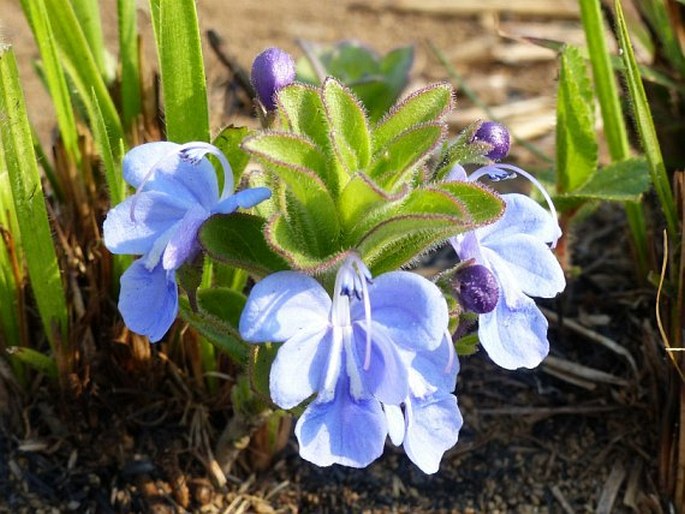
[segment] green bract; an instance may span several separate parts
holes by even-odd
[[[371,123],[361,102],[347,86],[329,76],[319,88],[297,83],[283,88],[277,95],[278,114],[276,128],[255,133],[244,140],[242,148],[263,166],[264,180],[274,191],[274,211],[266,217],[244,215],[213,218],[201,232],[201,244],[214,259],[263,275],[286,267],[314,274],[324,274],[332,270],[352,250],[356,250],[375,275],[409,264],[420,255],[449,237],[493,221],[502,213],[502,201],[482,186],[472,183],[442,183],[430,158],[443,143],[447,130],[443,117],[453,106],[453,92],[448,84],[436,84],[416,92],[394,107],[377,123]]]

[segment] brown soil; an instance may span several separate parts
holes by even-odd
[[[0,512],[452,512],[457,513],[662,512],[656,474],[660,390],[656,373],[665,373],[662,358],[655,355],[656,339],[651,320],[651,292],[634,286],[622,216],[613,208],[604,208],[578,226],[573,263],[578,271],[565,294],[545,307],[586,327],[586,333],[551,322],[552,355],[574,367],[563,377],[549,365],[534,371],[507,372],[495,368],[483,353],[463,358],[457,395],[466,421],[457,446],[447,454],[438,474],[425,477],[400,451],[388,446],[385,456],[366,470],[318,468],[299,459],[294,439],[266,472],[252,472],[249,452],[237,464],[224,487],[212,485],[204,459],[230,417],[227,386],[210,396],[165,357],[171,351],[163,345],[154,347],[149,358],[130,365],[130,350],[110,344],[94,369],[94,387],[77,399],[61,396],[44,381],[33,385],[31,400],[13,417],[22,430],[7,431],[15,420],[0,420]],[[313,0],[260,2],[237,0],[230,2],[199,2],[202,30],[213,29],[224,38],[227,51],[246,68],[256,53],[275,44],[301,56],[296,38],[325,42],[356,38],[381,51],[412,42],[418,46],[411,87],[449,77],[425,43],[429,40],[448,55],[463,55],[452,63],[488,104],[506,105],[518,100],[554,96],[555,60],[543,57],[507,64],[501,56],[511,42],[496,38],[496,23],[558,25],[560,33],[580,27],[576,19],[486,13],[464,16],[412,13],[373,7],[380,3],[319,1]],[[16,46],[32,117],[43,142],[49,141],[53,122],[49,102],[30,66],[37,54],[16,1],[0,0],[0,21],[4,38]],[[230,74],[205,43],[213,127],[245,121],[244,113],[225,102]],[[481,57],[469,59],[458,51],[485,34],[497,40]],[[107,40],[116,38],[113,0],[102,1]],[[641,364],[635,371],[624,357],[600,344],[601,336],[614,340]],[[614,378],[579,377],[577,364],[605,372]],[[553,136],[550,126],[534,142],[550,153]],[[518,163],[532,158],[519,147],[514,155]],[[152,46],[146,29],[147,60],[153,64]],[[471,107],[458,89],[459,109]],[[141,14],[141,28],[149,22],[146,13]]]

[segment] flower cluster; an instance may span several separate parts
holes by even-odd
[[[136,147],[127,153],[123,161],[123,176],[127,183],[136,189],[136,193],[109,211],[103,227],[104,242],[109,251],[115,254],[142,255],[122,274],[119,308],[125,323],[133,331],[146,336],[153,342],[160,340],[171,326],[178,313],[178,289],[174,273],[184,264],[192,260],[201,251],[196,236],[202,223],[214,213],[228,214],[240,207],[249,208],[270,197],[270,190],[264,187],[248,189],[233,194],[233,177],[230,165],[222,152],[211,144],[194,142],[181,145],[170,142],[154,142]],[[215,155],[223,166],[224,186],[220,195],[216,173],[211,163],[204,157],[208,154]]]
[[[446,301],[437,287],[425,278],[403,271],[386,273],[374,278],[357,255],[351,254],[338,270],[332,297],[313,277],[292,271],[278,272],[263,279],[252,289],[240,321],[240,335],[248,342],[283,342],[271,369],[270,386],[273,402],[287,410],[315,395],[297,423],[295,431],[302,457],[320,466],[339,464],[363,468],[380,456],[388,434],[395,445],[402,444],[409,457],[426,473],[436,472],[443,453],[456,443],[462,420],[453,391],[456,385],[457,363],[448,330],[448,311]]]

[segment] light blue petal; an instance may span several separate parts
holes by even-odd
[[[278,351],[277,355],[272,365],[270,375],[270,391],[272,400],[283,409],[291,409],[312,395],[320,389],[328,364],[332,348],[332,334],[330,329],[326,329],[313,333],[302,331],[296,334],[285,342]]]
[[[157,191],[164,192],[188,204],[199,204],[211,211],[219,200],[218,184],[215,169],[207,159],[188,159],[183,157],[179,151],[181,146],[174,143],[164,142],[157,142],[137,146],[127,153],[123,161],[124,178],[133,186],[137,188],[142,187],[141,191]]]
[[[469,259],[475,259],[478,263],[482,263],[482,259],[479,242],[475,231],[471,231],[451,238],[449,240],[460,259],[460,260],[465,261]]]
[[[199,245],[197,241],[197,234],[200,227],[205,220],[209,217],[210,213],[201,206],[197,205],[189,209],[167,244],[162,257],[162,264],[165,270],[176,270],[185,262],[193,257],[199,250]]]
[[[412,349],[434,349],[439,345],[448,322],[448,310],[446,302],[440,290],[430,281],[414,273],[398,271],[377,276],[368,288],[371,307],[371,315],[374,322],[385,327],[387,335],[397,344]],[[364,321],[363,301],[353,301],[351,307],[351,316],[353,321]]]
[[[240,319],[239,328],[241,337],[249,342],[285,341],[300,331],[305,330],[311,333],[323,329],[329,325],[329,316],[332,302],[324,288],[314,279],[304,274],[290,271],[281,271],[268,276],[256,284],[250,293]]]
[[[484,246],[480,249],[492,268],[498,269],[506,267],[507,271],[506,276],[511,277],[515,282],[515,286],[528,295],[537,297],[552,298],[564,290],[566,283],[563,271],[557,259],[549,248],[543,243],[531,236],[524,234],[518,234],[503,238],[499,241],[491,240],[488,246]],[[500,281],[504,278],[500,272]]]
[[[250,208],[271,197],[271,189],[264,187],[257,187],[255,188],[245,189],[227,197],[219,202],[213,212],[216,213],[228,214],[240,208]]]
[[[159,164],[150,182],[145,184],[144,190],[154,189],[169,192],[175,191],[179,194],[191,194],[195,201],[211,212],[219,201],[218,183],[215,169],[207,159],[203,158],[196,161],[183,158],[177,154],[172,154],[171,156],[162,160]],[[182,189],[188,193],[181,193]]]
[[[386,417],[379,402],[374,399],[354,400],[349,393],[349,383],[344,372],[339,381],[334,400],[327,402],[312,401],[296,424],[295,431],[300,447],[300,457],[319,466],[326,466],[337,464],[358,468],[367,466],[382,454],[386,437],[388,433]]]
[[[124,254],[141,255],[149,252],[155,241],[184,216],[186,207],[178,202],[174,198],[162,193],[154,192],[145,192],[127,199],[109,211],[103,225],[103,235],[105,245],[110,252],[117,254]],[[130,219],[133,213],[134,218]]]
[[[405,419],[401,407],[397,405],[393,405],[383,404],[383,409],[385,413],[388,427],[388,434],[391,441],[396,447],[403,443],[405,434]]]
[[[124,180],[134,188],[138,188],[147,177],[151,169],[161,160],[165,157],[174,153],[181,146],[175,143],[163,141],[143,144],[135,147],[126,153],[122,161],[123,174]]]
[[[360,372],[365,389],[369,391],[383,403],[398,405],[404,400],[408,393],[408,372],[407,367],[399,355],[397,346],[390,338],[385,327],[374,322],[372,324],[371,354],[368,369],[363,369],[366,352],[366,332],[362,327],[364,322],[356,322],[353,327],[354,340],[352,346],[355,364]]]
[[[169,273],[159,266],[150,271],[145,266],[142,259],[137,259],[123,274],[120,281],[121,287],[118,307],[126,326],[136,333],[147,336],[152,343],[160,340],[172,325],[178,312],[178,291],[173,272]]]
[[[503,216],[493,224],[477,229],[478,237],[482,245],[489,245],[491,241],[497,241],[501,238],[513,234],[526,234],[536,238],[542,242],[549,243],[556,240],[557,236],[558,226],[550,213],[536,202],[525,195],[514,193],[501,195],[506,204]]]
[[[534,368],[546,357],[549,351],[549,343],[547,339],[548,322],[537,307],[534,301],[522,293],[512,290],[502,289],[502,295],[495,309],[491,313],[479,315],[479,324],[478,335],[483,347],[494,362],[505,369]]]
[[[456,380],[459,369],[459,361],[453,347],[453,343],[448,333],[443,338],[441,345],[433,351],[423,351],[417,352],[410,356],[409,375],[409,387],[412,396],[419,398],[425,397],[437,391],[452,392],[456,389]],[[404,352],[403,357],[407,358]]]
[[[435,395],[425,400],[410,399],[406,408],[407,425],[403,448],[409,457],[425,474],[432,474],[437,472],[444,452],[456,444],[463,420],[457,405],[456,397],[451,394]]]

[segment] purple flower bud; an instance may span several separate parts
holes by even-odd
[[[491,312],[495,307],[499,298],[499,287],[496,279],[490,270],[483,265],[475,264],[461,269],[456,274],[454,284],[463,307],[467,310],[480,314]]]
[[[279,48],[273,47],[265,50],[256,57],[253,63],[251,73],[251,81],[257,93],[259,99],[267,110],[275,110],[274,95],[277,91],[293,82],[295,78],[295,65],[291,56],[286,52]]]
[[[501,123],[493,121],[484,121],[481,125],[473,137],[473,141],[482,141],[492,145],[492,150],[485,156],[491,159],[497,161],[502,159],[508,155],[510,147],[510,134],[506,127]]]

